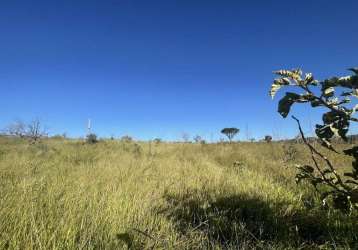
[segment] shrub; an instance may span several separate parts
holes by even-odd
[[[270,143],[272,140],[272,136],[268,135],[266,135],[264,139],[267,143]]]
[[[98,142],[97,135],[92,133],[90,134],[88,134],[86,138],[86,142],[90,144],[94,144]]]
[[[132,142],[133,140],[133,138],[127,135],[121,137],[121,141],[128,142]]]
[[[193,139],[195,143],[200,143],[202,139],[201,136],[197,135],[196,137],[195,135]]]
[[[155,144],[158,144],[162,142],[163,141],[159,138],[156,138],[153,140]]]
[[[58,134],[54,135],[50,138],[58,140],[66,139],[67,138],[63,135]]]
[[[270,94],[272,99],[280,88],[288,86],[298,89],[300,93],[292,92],[287,92],[279,102],[278,111],[284,118],[289,114],[291,107],[294,103],[310,103],[311,107],[317,107],[326,108],[327,110],[322,116],[323,124],[317,124],[315,132],[321,144],[330,150],[335,153],[339,153],[333,146],[331,142],[334,137],[339,137],[347,142],[347,135],[351,122],[358,122],[358,118],[354,117],[358,109],[358,105],[349,105],[352,100],[357,101],[358,93],[358,68],[352,68],[353,75],[342,77],[334,77],[321,81],[315,80],[312,74],[308,73],[303,76],[301,69],[287,70],[282,70],[274,72],[280,77],[275,79],[271,87]],[[312,184],[317,191],[321,194],[323,205],[327,206],[329,197],[332,202],[334,207],[343,211],[350,211],[355,208],[358,209],[358,145],[343,151],[344,154],[353,157],[352,164],[352,171],[346,172],[344,177],[336,171],[336,168],[326,156],[315,148],[305,136],[301,127],[300,121],[295,117],[291,117],[296,121],[303,141],[310,150],[313,165],[297,165],[298,171],[296,178],[297,183],[305,180]],[[320,164],[320,160],[325,164]]]

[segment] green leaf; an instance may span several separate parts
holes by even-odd
[[[334,135],[334,131],[332,131],[331,127],[328,125],[321,125],[317,124],[316,126],[316,130],[315,131],[317,136],[321,139],[329,139],[333,137]]]
[[[314,171],[314,168],[313,167],[308,165],[305,165],[301,167],[305,170],[304,171],[311,173],[315,172]]]
[[[343,150],[344,154],[351,156],[355,157],[353,158],[358,158],[358,146],[355,146],[349,149]]]
[[[356,74],[358,74],[358,67],[354,67],[356,68],[351,68],[347,69],[355,73]]]
[[[316,99],[315,99],[311,101],[311,106],[314,107],[323,106],[322,102],[320,100]]]
[[[332,77],[334,78],[330,78],[325,80],[321,83],[322,87],[321,91],[323,92],[326,89],[332,87],[337,87],[339,85],[338,80],[340,80],[336,77]]]
[[[314,80],[313,75],[312,73],[307,73],[306,72],[304,81],[307,83],[308,83]]]
[[[332,97],[334,94],[334,88],[333,87],[329,87],[329,88],[323,90],[323,95],[326,97]]]
[[[313,74],[311,73],[306,73],[305,76],[305,78],[303,82],[306,85],[312,85],[316,86],[318,83],[318,81],[314,79]]]
[[[350,184],[358,185],[358,182],[357,182],[353,180],[346,180],[345,183]]]
[[[358,176],[357,173],[353,173],[348,172],[344,173],[344,177],[345,176],[352,178],[356,180],[358,180]]]
[[[326,124],[330,124],[340,119],[339,113],[338,113],[334,111],[330,111],[325,113],[324,113],[322,117],[322,119],[325,125]]]
[[[358,89],[353,89],[352,91],[344,92],[340,95],[342,96],[351,96],[358,97]]]
[[[327,148],[336,152],[334,148],[332,146],[330,142],[330,139],[335,135],[335,131],[333,131],[331,126],[329,125],[321,125],[317,124],[316,127],[315,131],[316,135],[320,138],[321,142],[322,145]]]
[[[339,210],[348,212],[350,209],[351,208],[350,203],[349,197],[343,194],[335,194],[333,197],[333,204],[334,208],[339,209]]]
[[[311,96],[305,95],[299,95],[295,93],[291,92],[286,92],[286,94],[279,102],[278,108],[278,112],[285,118],[289,114],[292,104],[297,102],[298,103],[308,102],[310,97]]]
[[[312,166],[308,165],[302,165],[304,166],[298,165],[297,168],[297,169],[302,172],[299,174],[303,174],[305,175],[307,173],[312,173],[314,172],[314,168]]]
[[[272,99],[275,95],[280,88],[285,85],[289,85],[290,83],[289,79],[287,78],[278,78],[280,79],[275,79],[272,85],[269,93]]]
[[[301,80],[302,71],[299,69],[294,69],[292,70],[282,70],[274,71],[274,73],[283,77],[291,78],[292,79],[298,82],[298,81],[302,81]]]
[[[347,140],[346,134],[347,134],[349,127],[349,114],[342,110],[342,112],[332,111],[327,112],[323,114],[322,119],[324,123],[327,127],[325,127],[320,130],[323,130],[318,132],[323,136],[319,138],[324,138],[329,139],[334,135],[341,137],[343,140]],[[333,132],[333,135],[330,133]],[[323,131],[324,133],[321,132]]]
[[[357,89],[358,87],[358,76],[356,73],[356,75],[340,77],[333,77],[325,80],[321,83],[322,85],[322,91],[330,87],[336,87],[338,86],[353,89]],[[352,69],[353,73],[355,69]]]
[[[352,75],[354,76],[349,76],[341,77],[337,79],[336,80],[336,84],[339,86],[347,88],[356,89],[358,88],[358,75]]]
[[[322,171],[323,175],[329,174],[332,173],[332,170],[328,168],[327,168]]]

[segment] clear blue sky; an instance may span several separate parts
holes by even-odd
[[[84,136],[88,117],[92,119],[94,131],[100,136],[121,135],[128,134],[140,139],[162,138],[171,140],[180,138],[183,131],[192,136],[198,134],[209,140],[221,137],[219,132],[222,127],[233,126],[241,129],[240,139],[245,139],[245,127],[249,128],[250,136],[258,138],[268,134],[287,138],[298,133],[295,124],[291,119],[282,119],[276,111],[278,99],[272,101],[267,94],[273,78],[272,71],[283,68],[302,67],[305,71],[314,72],[318,78],[349,74],[345,69],[358,65],[358,0],[346,1],[200,1],[168,0],[156,1],[102,0],[95,1],[89,0],[29,1],[3,0],[0,5],[0,129],[15,119],[30,120],[35,117],[40,118],[52,134],[67,132],[70,136]],[[298,118],[306,116],[305,123],[318,121],[319,116],[307,107],[293,109]]]

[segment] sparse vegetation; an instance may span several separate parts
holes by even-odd
[[[34,143],[38,142],[41,138],[47,137],[47,132],[46,130],[41,123],[39,119],[35,119],[33,120],[27,124],[24,122],[20,120],[18,120],[7,126],[4,130],[5,134],[16,137],[22,138],[26,138],[28,139],[30,143]]]
[[[126,142],[132,142],[133,140],[133,138],[131,136],[125,135],[121,137],[121,141]]]
[[[193,139],[195,143],[203,143],[204,140],[203,140],[201,136],[198,135],[193,138]]]
[[[330,110],[324,117],[324,125],[317,125],[316,133],[323,146],[312,147],[315,138],[306,138],[297,119],[303,143],[292,141],[272,141],[272,136],[268,135],[256,144],[253,139],[248,142],[208,144],[199,136],[194,137],[195,144],[190,144],[188,133],[183,133],[183,142],[169,143],[156,139],[148,143],[135,141],[129,136],[123,136],[121,140],[101,139],[99,143],[96,134],[88,134],[85,142],[60,136],[38,140],[44,136],[39,122],[34,122],[27,126],[19,122],[8,127],[7,132],[11,137],[0,137],[0,219],[0,248],[11,249],[266,249],[358,249],[358,211],[353,209],[356,205],[357,165],[357,147],[349,148],[349,144],[336,140],[332,146],[333,135],[338,135],[345,141],[350,121],[356,122],[353,116],[355,109],[344,108],[340,105],[347,102],[333,99],[332,89],[328,90],[322,85],[323,95],[317,98],[312,92],[297,96],[289,93],[279,102],[279,112],[285,117],[289,113],[291,105],[296,102],[314,102],[323,100]],[[283,77],[275,80],[270,94],[275,94],[278,88],[277,84],[296,83],[302,88],[300,81],[311,82],[316,87],[312,75],[307,74],[305,80],[298,77],[300,71],[279,71],[279,75]],[[346,85],[357,84],[347,77],[323,81],[332,88],[341,81]],[[230,142],[240,130],[236,128],[225,128],[220,132],[227,136]],[[25,143],[24,136],[39,143],[29,145]],[[308,180],[312,185],[295,185],[302,180]],[[327,197],[331,197],[334,207],[327,206]],[[355,96],[353,91],[344,92],[344,96]],[[325,155],[332,151],[345,153],[330,154],[329,160]],[[352,160],[353,156],[353,172],[347,166]],[[348,216],[334,208],[349,212]],[[299,173],[292,167],[295,163],[298,167]],[[322,163],[329,166],[325,169],[321,168]],[[282,164],[288,167],[282,170]]]
[[[108,140],[91,145],[74,140],[59,140],[47,139],[31,146],[15,138],[0,138],[0,244],[0,248],[19,249],[128,249],[228,249],[307,249],[356,248],[358,240],[358,226],[355,213],[348,217],[329,209],[330,213],[320,208],[320,198],[311,186],[296,186],[294,180],[295,168],[282,169],[282,160],[271,152],[283,154],[282,143],[234,143],[223,146],[219,144],[208,144],[203,147],[196,144],[160,143],[154,148],[148,143],[130,143]],[[302,145],[297,143],[298,161],[305,162],[311,153]],[[331,160],[335,163],[339,162],[350,163],[346,156],[335,154]],[[344,167],[338,172],[345,172]]]
[[[23,121],[19,120],[17,120],[7,126],[4,130],[4,133],[8,135],[14,136],[22,138],[25,137],[26,133],[26,125]]]
[[[357,63],[358,25],[358,0],[334,1],[133,1],[126,0],[88,1],[10,1],[0,3],[1,36],[0,48],[0,250],[289,250],[358,250],[358,68],[342,69],[343,64]],[[277,67],[295,65],[314,68],[315,76],[299,69],[268,71]]]

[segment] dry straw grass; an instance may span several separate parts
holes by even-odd
[[[31,146],[20,140],[0,138],[0,249],[215,249],[276,249],[357,248],[358,236],[357,214],[347,216],[335,211],[325,211],[320,208],[319,200],[309,185],[296,186],[293,178],[295,171],[293,163],[286,160],[284,149],[280,143],[184,144],[154,143],[142,143],[114,141],[102,141],[94,145],[86,145],[78,141],[53,139]],[[297,162],[305,162],[310,158],[302,145],[295,145],[297,149]],[[335,163],[349,167],[349,160],[340,156],[330,155]]]

